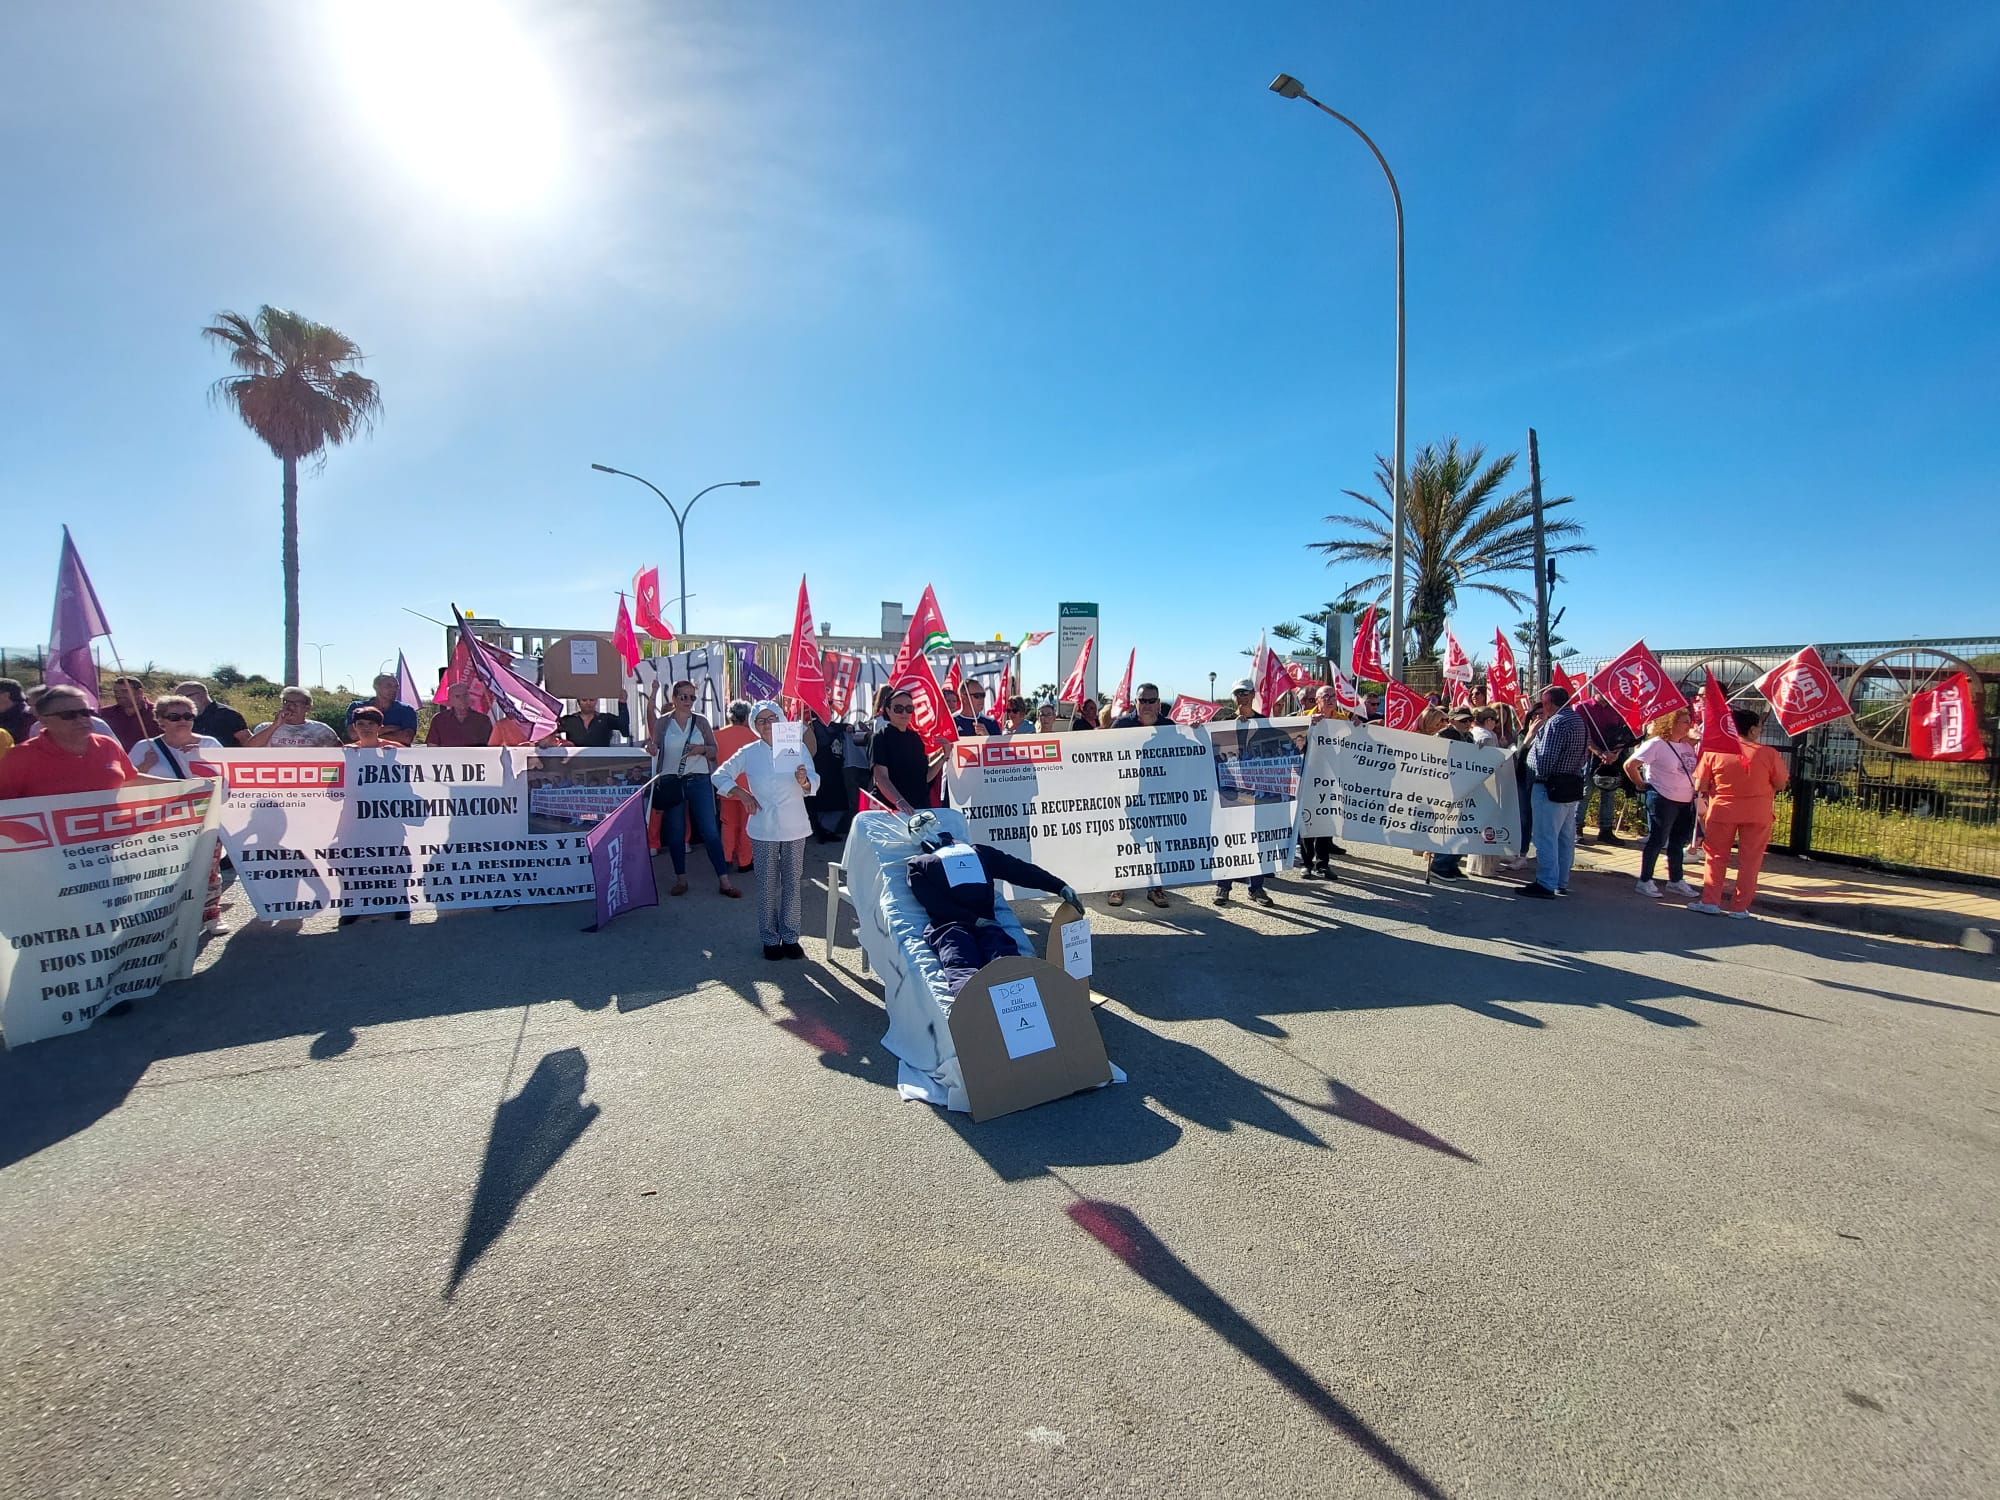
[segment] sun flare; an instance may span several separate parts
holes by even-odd
[[[562,154],[562,117],[552,74],[508,10],[492,0],[343,0],[334,8],[335,42],[360,114],[402,168],[425,185],[481,210],[517,210],[545,199],[555,183]]]

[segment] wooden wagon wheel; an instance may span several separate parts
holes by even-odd
[[[1911,699],[1918,693],[1934,689],[1955,674],[1964,671],[1976,685],[1982,681],[1979,672],[1957,656],[1931,648],[1913,647],[1882,653],[1859,666],[1846,683],[1846,697],[1854,711],[1853,726],[1863,743],[1877,749],[1908,753]]]
[[[1737,655],[1719,654],[1698,660],[1678,678],[1677,687],[1691,705],[1699,705],[1705,684],[1705,673],[1713,673],[1732,706],[1747,705],[1762,707],[1762,698],[1752,686],[1767,670],[1751,659]]]

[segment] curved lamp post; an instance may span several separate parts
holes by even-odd
[[[1394,204],[1396,227],[1396,338],[1394,435],[1391,636],[1391,675],[1401,680],[1404,665],[1405,479],[1405,374],[1404,213],[1399,187],[1385,158],[1372,139],[1354,121],[1311,96],[1297,78],[1280,73],[1268,87],[1285,99],[1302,99],[1352,130],[1371,151],[1387,178]]]
[[[680,631],[683,636],[687,634],[685,550],[685,520],[701,497],[714,489],[725,487],[760,487],[761,481],[753,480],[717,482],[696,493],[683,508],[677,509],[664,493],[649,481],[638,475],[598,463],[592,463],[591,468],[596,471],[631,478],[652,490],[668,508],[676,522],[679,545],[680,597]]]

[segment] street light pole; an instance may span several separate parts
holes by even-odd
[[[336,643],[326,643],[304,642],[303,644],[314,647],[318,653],[318,659],[317,686],[323,690],[325,686],[324,679],[324,649]]]
[[[677,509],[664,493],[649,481],[635,474],[598,463],[592,463],[591,468],[596,471],[632,478],[654,492],[668,508],[676,523],[679,548],[680,601],[680,631],[683,636],[687,635],[685,549],[685,521],[700,498],[714,489],[725,487],[760,487],[760,480],[726,481],[713,484],[696,493],[684,508]]]
[[[1396,227],[1396,339],[1394,433],[1391,634],[1391,675],[1400,680],[1404,669],[1405,475],[1405,297],[1404,214],[1399,187],[1385,158],[1373,140],[1354,121],[1311,96],[1297,78],[1280,73],[1268,87],[1286,99],[1302,99],[1352,130],[1371,151],[1386,176],[1394,204]]]

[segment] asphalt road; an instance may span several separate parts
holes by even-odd
[[[1326,888],[1284,879],[1276,913],[1177,896],[1171,910],[1095,908],[1103,1036],[1132,1082],[982,1125],[897,1099],[876,993],[854,963],[764,964],[750,908],[706,888],[589,936],[581,906],[285,930],[244,922],[193,980],[85,1033],[0,1056],[0,1493],[10,1496],[816,1496],[1274,1495],[1987,1497],[2000,1492],[2000,971],[1991,959],[1787,923],[1729,923],[1639,901],[1625,880],[1585,876],[1564,903],[1521,903],[1482,883],[1427,891],[1400,857]]]

